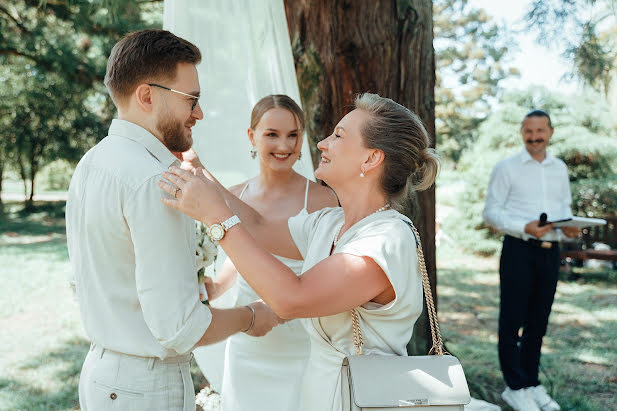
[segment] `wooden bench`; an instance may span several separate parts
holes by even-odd
[[[569,258],[581,261],[592,259],[611,261],[617,262],[617,217],[605,217],[607,224],[603,226],[598,226],[582,229],[581,249],[562,250],[561,254],[561,259]],[[593,249],[593,244],[597,242],[610,245],[611,250],[597,250]]]

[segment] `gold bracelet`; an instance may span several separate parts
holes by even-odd
[[[246,305],[245,307],[251,310],[252,316],[251,322],[249,326],[246,330],[242,331],[243,332],[245,333],[251,330],[254,325],[255,321],[255,312],[254,308],[250,305]]]

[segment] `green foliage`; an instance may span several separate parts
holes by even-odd
[[[38,179],[39,187],[49,191],[67,191],[69,187],[71,177],[74,171],[74,166],[66,160],[61,159],[53,161],[42,168]]]
[[[486,226],[482,218],[486,189],[492,169],[497,162],[523,149],[522,139],[519,132],[521,120],[530,109],[541,108],[550,112],[555,130],[549,151],[567,164],[571,182],[573,214],[598,217],[617,214],[617,141],[607,106],[603,98],[592,92],[581,96],[560,96],[543,89],[534,89],[523,92],[517,92],[506,95],[501,108],[493,114],[481,125],[478,138],[473,146],[465,152],[457,166],[465,185],[456,204],[461,212],[450,225],[458,226],[459,240],[470,249],[481,254],[490,255],[499,249],[499,234]]]
[[[102,138],[115,109],[102,83],[109,53],[113,44],[127,32],[147,27],[160,26],[162,2],[136,2],[73,0],[58,1],[22,0],[12,1],[0,0],[0,142],[0,171],[9,167],[18,171],[23,181],[30,181],[30,202],[32,198],[36,176],[43,166],[57,159],[64,159],[75,163],[86,150]]]
[[[457,162],[463,150],[473,142],[477,128],[490,112],[492,105],[501,94],[499,82],[506,77],[519,74],[507,64],[507,54],[510,43],[504,28],[490,21],[485,11],[471,7],[467,0],[435,0],[433,3],[436,64],[436,80],[435,101],[437,143],[441,153]]]
[[[617,73],[617,26],[615,28],[617,4],[616,0],[584,0],[580,1],[564,0],[535,0],[526,16],[528,27],[538,33],[538,40],[543,43],[553,43],[558,44],[566,50],[565,55],[573,64],[573,74],[577,76],[590,86],[607,94],[612,79]]]

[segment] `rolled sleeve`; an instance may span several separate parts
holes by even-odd
[[[204,304],[199,301],[196,301],[193,307],[193,312],[187,317],[187,321],[183,325],[183,327],[178,330],[176,334],[165,340],[159,338],[159,340],[164,347],[168,349],[172,349],[181,354],[185,353],[191,350],[202,337],[212,321],[212,316],[210,311]]]
[[[125,214],[131,233],[135,258],[135,278],[138,298],[145,322],[152,334],[161,345],[180,354],[190,351],[203,335],[211,322],[211,314],[208,308],[199,301],[199,295],[195,262],[195,223],[183,214],[162,204],[160,200],[163,195],[156,183],[161,177],[155,176],[144,183],[130,198],[125,208]]]

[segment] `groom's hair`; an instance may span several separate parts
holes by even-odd
[[[198,64],[201,60],[201,54],[197,46],[188,41],[177,36],[168,31],[159,29],[147,29],[127,34],[113,47],[107,65],[107,69],[104,82],[113,100],[116,105],[129,97],[140,84],[147,82],[155,82],[175,79],[178,63]]]

